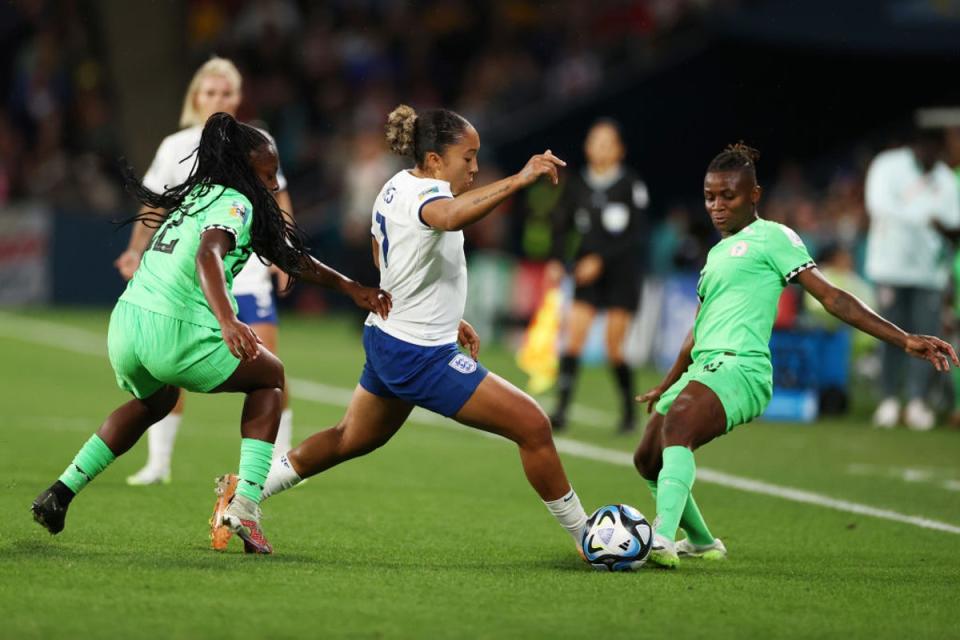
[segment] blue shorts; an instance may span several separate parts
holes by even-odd
[[[456,344],[433,346],[422,346],[409,343],[391,336],[375,326],[364,326],[363,343],[366,354],[366,359],[359,383],[366,390],[375,395],[386,398],[398,398],[430,410],[447,417],[455,415],[466,403],[489,372],[486,368],[458,350]]]
[[[243,294],[234,296],[238,305],[238,319],[242,322],[249,325],[254,324],[277,324],[278,320],[276,307],[272,294],[268,293],[264,294]]]

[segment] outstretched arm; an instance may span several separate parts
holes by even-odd
[[[855,296],[833,285],[814,267],[800,273],[797,277],[797,282],[820,302],[828,312],[848,324],[864,332],[888,343],[903,349],[911,356],[927,360],[939,371],[949,371],[951,360],[956,366],[960,366],[960,360],[951,345],[936,337],[932,336],[909,334],[873,311]]]
[[[421,212],[422,220],[432,228],[444,231],[455,231],[460,230],[484,217],[515,192],[531,184],[544,175],[548,175],[554,185],[558,184],[557,168],[567,164],[548,150],[543,154],[533,156],[519,173],[451,198],[441,198],[425,204]]]
[[[392,306],[392,300],[389,293],[378,288],[364,286],[340,273],[314,258],[308,255],[301,258],[299,278],[307,282],[338,291],[350,297],[358,307],[375,312],[385,320]]]

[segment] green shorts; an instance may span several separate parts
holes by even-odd
[[[109,358],[119,386],[139,399],[149,397],[165,385],[172,385],[196,392],[209,392],[227,380],[238,367],[240,360],[233,356],[224,342],[220,330],[187,322],[150,311],[131,303],[119,300],[111,315],[108,336]]]
[[[662,395],[656,405],[656,412],[666,415],[676,398],[691,381],[696,381],[708,387],[718,396],[726,412],[727,431],[738,425],[749,422],[763,413],[770,401],[772,394],[772,368],[769,359],[761,356],[740,356],[721,353],[704,354],[690,365],[686,372]]]

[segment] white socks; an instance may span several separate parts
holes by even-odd
[[[587,518],[586,514],[576,493],[571,487],[570,491],[562,497],[553,501],[543,501],[547,508],[558,521],[570,534],[579,547]]]
[[[148,446],[148,455],[147,468],[169,474],[174,444],[182,415],[170,413],[164,418],[150,426],[147,432]]]
[[[299,475],[295,472],[285,453],[273,459],[261,496],[261,500],[268,498],[272,495],[288,489],[299,484],[302,480]]]
[[[275,443],[274,454],[275,459],[281,454],[289,451],[292,447],[292,426],[293,414],[292,409],[288,408],[282,411]]]

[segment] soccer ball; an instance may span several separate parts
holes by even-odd
[[[653,540],[653,531],[651,526],[641,513],[630,505],[616,504],[600,507],[588,518],[581,543],[586,560],[596,570],[621,571],[631,571],[639,568],[644,564],[651,549]]]

